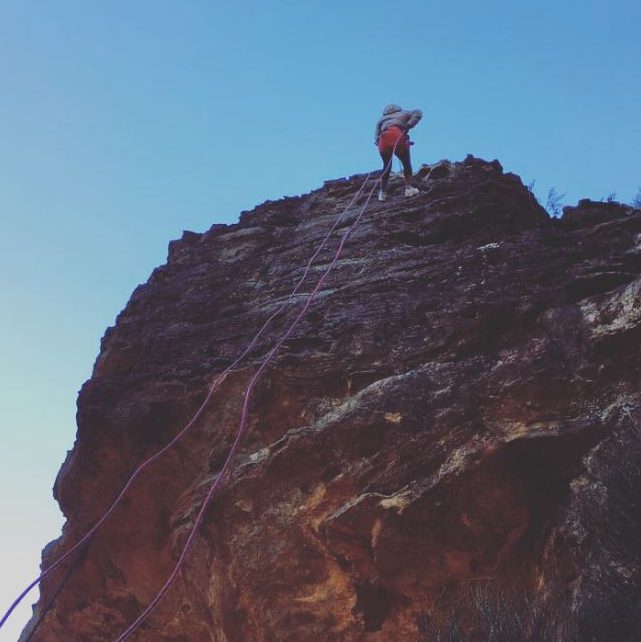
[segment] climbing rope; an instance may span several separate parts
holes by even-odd
[[[170,588],[177,576],[192,544],[201,521],[210,502],[232,464],[246,430],[250,400],[256,385],[263,372],[275,356],[282,345],[288,338],[306,314],[314,298],[329,275],[333,270],[351,233],[360,221],[369,203],[376,188],[382,182],[380,177],[373,185],[363,206],[354,220],[344,233],[331,263],[322,274],[313,290],[309,294],[302,308],[290,326],[274,346],[251,379],[245,391],[239,426],[233,443],[223,466],[211,485],[197,515],[175,567],[165,583],[151,602],[140,614],[136,619],[114,642],[123,642],[138,628],[161,600]],[[392,163],[397,146],[401,139],[400,136],[395,143],[389,163]],[[364,182],[363,187],[369,179],[370,173]],[[386,164],[384,171],[388,168]]]
[[[67,582],[86,555],[89,544],[87,544],[85,549],[80,553],[70,566],[55,592],[45,607],[23,642],[29,642],[37,631],[55,602],[58,596],[64,588]]]
[[[134,481],[143,470],[154,462],[181,439],[196,422],[200,417],[214,393],[234,368],[249,354],[271,322],[285,309],[296,295],[306,278],[314,261],[327,244],[331,236],[361,194],[371,176],[371,171],[366,177],[362,185],[336,219],[321,243],[308,262],[301,277],[288,297],[266,320],[246,348],[231,364],[215,377],[204,400],[188,422],[168,443],[155,454],[135,468],[120,492],[94,525],[80,540],[52,563],[20,593],[0,620],[0,630],[15,609],[30,591],[94,536],[97,531],[113,512]],[[360,219],[380,178],[370,192],[366,204],[361,210],[355,222],[347,231],[339,248],[339,254],[353,227]],[[306,310],[312,300],[308,299],[308,304],[302,309]],[[278,348],[285,339],[281,339],[277,345]],[[337,255],[329,270],[333,269]],[[272,352],[267,356],[271,360]],[[287,335],[293,331],[293,326]]]
[[[241,417],[235,439],[221,470],[211,485],[193,524],[178,560],[171,574],[155,597],[136,619],[114,642],[124,642],[143,622],[168,591],[179,572],[196,535],[197,530],[201,522],[208,505],[229,469],[234,459],[246,430],[250,401],[257,382],[282,345],[290,336],[307,312],[314,298],[331,272],[334,268],[351,233],[360,220],[371,199],[379,182],[375,182],[360,212],[344,234],[332,261],[308,296],[304,305],[292,323],[263,361],[251,379],[245,391]]]

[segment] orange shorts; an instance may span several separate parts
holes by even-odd
[[[392,152],[396,146],[396,152],[409,150],[409,139],[406,133],[398,126],[392,126],[383,131],[379,138],[378,145],[379,152]]]

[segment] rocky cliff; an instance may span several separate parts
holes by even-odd
[[[404,201],[399,179],[392,179],[390,201],[371,204],[307,315],[259,383],[251,408],[249,430],[230,477],[209,507],[178,581],[132,640],[178,642],[248,642],[493,640],[550,642],[639,640],[641,635],[641,390],[641,212],[615,203],[583,202],[552,220],[514,174],[505,174],[499,164],[469,157],[461,163],[442,162],[418,173],[419,196]],[[240,216],[240,223],[185,235],[170,244],[167,263],[138,288],[104,339],[92,376],[78,395],[78,438],[56,481],[55,494],[67,519],[62,537],[45,549],[45,563],[67,550],[99,517],[138,462],[156,452],[183,426],[202,400],[213,377],[240,353],[266,318],[288,296],[313,251],[365,177],[331,181],[307,196],[266,203]],[[354,207],[317,260],[301,292],[269,328],[245,362],[227,377],[197,424],[180,443],[144,472],[82,555],[46,579],[34,619],[23,635],[35,642],[113,641],[152,599],[172,569],[208,487],[219,471],[237,431],[244,387],[335,253],[339,235],[358,213]]]

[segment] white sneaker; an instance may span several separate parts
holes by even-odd
[[[382,202],[387,200],[387,194],[381,189],[378,194],[378,201]]]
[[[404,193],[405,197],[410,197],[415,195],[419,193],[419,191],[416,187],[409,186],[405,188],[405,192]]]

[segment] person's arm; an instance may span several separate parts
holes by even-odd
[[[421,119],[423,115],[421,110],[413,110],[409,112],[409,117],[407,121],[407,129],[413,128]]]

